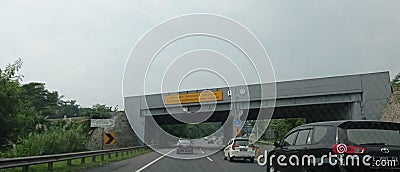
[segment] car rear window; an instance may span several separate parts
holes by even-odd
[[[400,146],[400,131],[396,130],[376,129],[346,129],[346,132],[347,138],[351,143],[356,144],[362,145],[363,144],[386,144],[391,145]]]
[[[191,141],[189,140],[180,140],[179,142],[182,144],[190,144]]]
[[[234,142],[235,145],[244,146],[248,146],[249,144],[249,140],[235,140],[235,144]]]

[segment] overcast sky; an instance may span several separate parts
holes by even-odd
[[[55,90],[69,99],[76,99],[78,103],[84,106],[90,106],[97,103],[123,108],[122,83],[125,64],[131,50],[135,44],[147,31],[161,22],[170,18],[191,13],[210,13],[222,15],[236,20],[251,30],[260,40],[268,52],[278,81],[381,71],[389,71],[391,77],[400,72],[400,0],[361,0],[357,1],[341,0],[324,1],[316,0],[288,1],[277,0],[273,1],[267,0],[234,2],[230,0],[218,1],[207,0],[199,2],[177,1],[106,1],[95,0],[91,1],[29,1],[1,0],[0,5],[0,68],[20,58],[24,61],[22,73],[25,77],[23,82],[45,82],[49,90]]]

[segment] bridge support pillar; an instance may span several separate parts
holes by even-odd
[[[224,135],[223,144],[227,144],[230,139],[233,138],[234,133],[233,130],[234,130],[233,125],[233,116],[230,114],[223,125],[224,125],[223,132],[224,130]]]
[[[351,109],[351,119],[356,120],[362,120],[363,118],[361,106],[361,102],[354,102],[353,104],[352,102]]]
[[[158,128],[158,124],[151,118],[153,117],[145,117],[145,126],[144,124],[145,130],[145,141],[146,143],[151,145],[155,144],[159,144],[160,140],[159,139],[160,129]]]

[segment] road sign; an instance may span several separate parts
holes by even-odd
[[[164,99],[164,104],[176,104],[191,103],[204,102],[217,101],[221,101],[222,99],[222,91],[220,90],[216,90],[218,91],[206,92],[208,91],[203,92],[191,93],[184,94],[180,94],[168,95],[164,96],[163,101]]]
[[[113,119],[91,119],[91,127],[109,128],[111,128],[115,126],[115,120]]]
[[[104,145],[112,145],[116,143],[115,137],[115,133],[111,132],[107,132],[109,133],[104,133]]]
[[[240,119],[236,119],[235,121],[234,119],[234,124],[236,127],[240,127],[241,125],[241,120]]]

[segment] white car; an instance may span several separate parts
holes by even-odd
[[[233,161],[235,159],[233,158],[238,158],[249,159],[252,164],[254,161],[256,151],[256,147],[252,144],[248,138],[234,138],[229,141],[227,146],[224,149],[224,157],[225,161],[227,158],[229,161]]]

